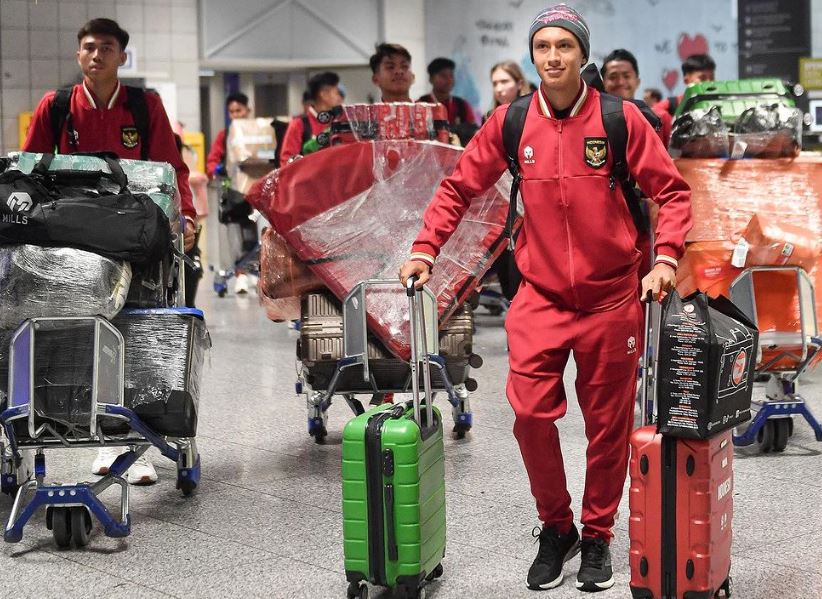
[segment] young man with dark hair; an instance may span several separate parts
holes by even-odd
[[[687,88],[696,83],[715,80],[716,63],[708,54],[696,54],[687,57],[681,66],[683,81]],[[668,147],[672,130],[673,116],[684,95],[680,94],[679,96],[672,96],[658,102],[652,106],[653,111],[663,122],[662,131],[664,143]],[[672,124],[666,127],[665,114],[670,115],[668,121]]]
[[[225,175],[225,158],[227,149],[226,144],[227,128],[223,128],[218,134],[213,142],[207,158],[207,173],[210,178]],[[248,97],[244,94],[239,92],[235,92],[226,96],[225,105],[230,121],[241,118],[248,118],[251,114]]]
[[[139,89],[123,86],[118,79],[118,68],[126,62],[125,49],[129,40],[129,34],[111,19],[99,18],[88,21],[77,34],[79,48],[76,54],[84,79],[69,91],[47,92],[35,110],[23,150],[29,152],[54,152],[55,148],[62,153],[87,152],[112,152],[123,158],[167,162],[175,168],[181,201],[181,211],[185,219],[184,242],[186,252],[192,248],[195,240],[196,218],[188,177],[189,171],[178,151],[170,123],[159,96]],[[127,479],[130,484],[151,484],[157,480],[157,474],[150,462],[143,456],[128,470]],[[92,468],[96,474],[105,474],[120,451],[100,450]],[[62,124],[59,130],[53,130],[53,118]],[[58,114],[64,102],[66,114]],[[146,122],[140,122],[144,115]]]
[[[447,107],[449,124],[453,126],[464,124],[478,124],[472,108],[468,102],[460,97],[451,95],[454,85],[454,71],[456,66],[454,61],[440,56],[429,63],[427,70],[429,75],[429,80],[432,86],[432,92],[419,98],[419,102],[441,103]]]
[[[219,132],[213,142],[206,161],[206,170],[210,179],[226,176],[226,164],[228,127]],[[230,120],[250,118],[252,114],[248,96],[241,92],[233,92],[226,97],[225,102],[226,111]],[[242,232],[240,236],[243,240],[243,244],[253,242],[257,237],[256,224],[249,220],[239,223],[229,223],[223,226],[232,227],[239,227]],[[249,278],[245,272],[237,271],[234,280],[234,293],[238,295],[248,294]]]
[[[411,56],[407,49],[397,44],[382,43],[376,46],[375,54],[371,56],[369,62],[372,73],[372,81],[381,91],[381,102],[412,102],[410,95],[410,89],[416,79],[411,68]]]
[[[636,58],[631,52],[621,48],[613,51],[604,59],[600,71],[606,92],[627,99],[633,99],[640,82],[638,64]]]
[[[646,88],[643,92],[643,99],[649,107],[653,107],[657,103],[661,101],[663,97],[661,91],[656,88]]]
[[[280,151],[280,162],[283,166],[294,156],[302,153],[302,149],[305,143],[326,129],[328,125],[320,122],[317,117],[318,113],[329,110],[341,104],[344,99],[340,89],[340,78],[335,72],[322,72],[311,77],[308,82],[308,94],[311,99],[311,104],[305,114],[293,118],[286,131]]]
[[[613,51],[604,59],[600,71],[603,81],[605,91],[610,94],[628,100],[633,100],[640,83],[638,64],[636,58],[629,50],[619,48]],[[644,255],[638,271],[639,282],[649,273],[653,266],[651,258],[650,207],[647,199],[640,199],[641,215],[646,224],[646,231],[637,233],[636,247]],[[663,131],[670,131],[672,126],[671,115],[665,114],[660,117],[661,125],[659,132],[660,138],[664,143]],[[640,192],[637,197],[642,197]]]
[[[515,154],[520,176],[524,218],[514,255],[524,279],[506,319],[510,367],[506,393],[516,416],[514,427],[541,522],[538,553],[527,575],[527,585],[533,589],[554,588],[563,582],[563,564],[581,550],[582,558],[575,585],[582,591],[595,592],[614,586],[609,543],[627,472],[630,433],[633,423],[637,363],[641,354],[640,307],[636,281],[640,257],[635,246],[636,231],[619,184],[613,186],[613,164],[602,118],[601,95],[582,80],[580,71],[589,58],[590,32],[581,14],[561,3],[541,11],[530,25],[530,52],[542,84],[524,107],[522,135]],[[690,192],[652,127],[634,103],[621,103],[627,132],[625,155],[630,174],[660,207],[656,238],[656,264],[642,282],[642,291],[657,299],[675,286],[675,270],[691,225]],[[475,197],[494,185],[509,165],[503,133],[508,110],[523,106],[515,103],[498,107],[462,154],[452,174],[443,180],[424,215],[424,224],[399,275],[404,284],[411,275],[419,276],[418,287],[428,281],[435,259]],[[576,393],[583,415],[588,442],[581,538],[574,524],[556,422],[567,411],[563,374],[572,351],[577,368]]]

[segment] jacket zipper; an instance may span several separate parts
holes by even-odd
[[[569,220],[569,207],[566,200],[564,185],[562,151],[562,119],[558,119],[558,150],[559,172],[558,180],[560,189],[561,204],[563,208],[567,244],[570,285],[576,309],[579,309],[579,301],[575,284],[573,253],[571,239],[571,230]]]
[[[391,413],[387,411],[378,414],[372,417],[367,424],[365,441],[366,449],[366,472],[367,496],[369,561],[371,573],[371,579],[374,584],[383,586],[387,585],[385,566],[385,539],[382,455],[381,440],[382,428],[385,421],[391,417]]]

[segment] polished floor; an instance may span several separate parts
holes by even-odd
[[[57,551],[42,516],[32,520],[21,543],[4,545],[0,551],[0,596],[19,598],[80,597],[191,597],[345,598],[341,528],[340,467],[341,429],[351,414],[342,400],[330,408],[328,444],[318,447],[306,433],[305,405],[294,395],[294,332],[266,320],[255,296],[216,298],[204,282],[199,293],[214,344],[203,378],[198,441],[202,457],[203,481],[193,498],[183,498],[174,488],[174,465],[152,452],[161,477],[157,485],[132,490],[132,536],[122,540],[106,538],[96,526],[89,546],[83,550]],[[514,417],[503,395],[506,370],[506,349],[501,317],[479,316],[475,349],[486,361],[474,375],[481,385],[472,398],[476,426],[465,440],[446,440],[448,542],[444,577],[428,586],[428,598],[579,597],[573,583],[579,558],[566,565],[563,586],[538,594],[525,589],[525,575],[536,550],[530,531],[537,523],[527,480],[511,430]],[[822,598],[822,449],[805,424],[799,422],[785,454],[767,455],[736,451],[733,571],[734,595],[741,599]],[[569,384],[570,408],[561,423],[563,450],[576,514],[583,486],[585,441],[582,419]],[[88,471],[93,455],[87,450],[58,450],[48,454],[48,479],[67,482],[92,478]],[[612,544],[616,584],[600,598],[629,598],[627,495]],[[810,378],[802,389],[822,417],[822,385]],[[7,518],[12,500],[1,496],[0,517]],[[574,376],[572,363],[566,375],[569,383]],[[371,596],[390,597],[390,593],[377,591]]]

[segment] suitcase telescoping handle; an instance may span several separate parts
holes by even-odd
[[[409,317],[411,356],[410,360],[414,417],[421,430],[433,425],[433,415],[430,368],[424,309],[422,297],[422,291],[416,288],[418,276],[410,276],[406,283],[406,291],[409,301]],[[419,358],[422,358],[422,367],[426,409],[426,419],[424,424],[421,415],[419,380]]]
[[[652,424],[653,414],[653,408],[648,414],[648,405],[649,379],[654,386],[655,384],[655,361],[653,356],[652,339],[652,320],[651,313],[653,310],[653,293],[649,290],[646,295],[642,300],[646,304],[645,308],[644,323],[644,341],[641,365],[641,384],[640,426],[644,426],[648,424]],[[652,400],[655,399],[655,393],[652,393]]]

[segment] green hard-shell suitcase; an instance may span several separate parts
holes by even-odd
[[[413,402],[381,405],[349,421],[343,432],[342,465],[343,534],[346,576],[349,583],[347,597],[361,599],[368,597],[367,583],[394,588],[393,597],[419,598],[424,596],[423,584],[441,575],[446,538],[443,429],[440,412],[433,408],[426,336],[412,333],[411,355],[420,357],[426,401],[421,406],[417,360],[411,359]],[[417,296],[423,294],[409,289],[412,331],[425,330],[423,310]]]
[[[791,107],[795,107],[795,100],[792,92],[781,79],[772,78],[717,81],[708,81],[694,84],[687,88],[683,97],[676,110],[675,119],[692,110],[718,106],[721,112],[723,121],[731,126],[745,110],[761,104],[781,104]]]

